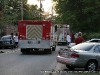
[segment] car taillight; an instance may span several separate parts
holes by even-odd
[[[79,55],[75,53],[74,53],[70,55],[72,56],[71,57],[75,58],[79,58]]]

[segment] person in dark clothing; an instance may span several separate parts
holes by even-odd
[[[10,44],[14,44],[13,43],[14,39],[13,33],[11,33]],[[14,48],[13,45],[12,46],[11,48],[13,49]]]
[[[75,37],[74,38],[74,33],[72,33],[71,42],[74,43]]]
[[[84,38],[82,37],[82,33],[79,33],[77,38],[76,38],[74,42],[75,42],[76,45],[80,43],[84,42]]]

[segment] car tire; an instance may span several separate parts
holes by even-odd
[[[53,46],[52,51],[55,51],[55,47],[54,48]]]
[[[66,65],[67,68],[71,70],[74,70],[76,68],[70,65]]]
[[[86,64],[85,69],[87,71],[96,71],[97,69],[97,65],[96,61],[92,61],[94,60],[90,61]]]
[[[52,49],[51,48],[49,49],[44,49],[44,53],[52,54]]]

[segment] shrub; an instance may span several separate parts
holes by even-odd
[[[85,41],[95,38],[100,38],[100,33],[90,32],[92,33],[83,33],[83,37],[85,40]]]

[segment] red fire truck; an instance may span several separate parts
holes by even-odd
[[[70,33],[69,26],[70,25],[62,24],[64,25],[60,24],[58,25],[58,29],[57,36],[58,34],[57,38],[58,36],[57,45],[67,45],[67,43],[66,39],[67,33]]]
[[[53,35],[54,31],[53,22],[49,21],[45,21],[33,20],[19,20],[18,23],[18,32],[19,36],[18,34],[19,44],[18,45],[21,50],[22,53],[30,53],[34,51],[44,50],[43,51],[45,52],[52,53],[52,51],[55,51],[56,47],[55,41],[53,39]]]

